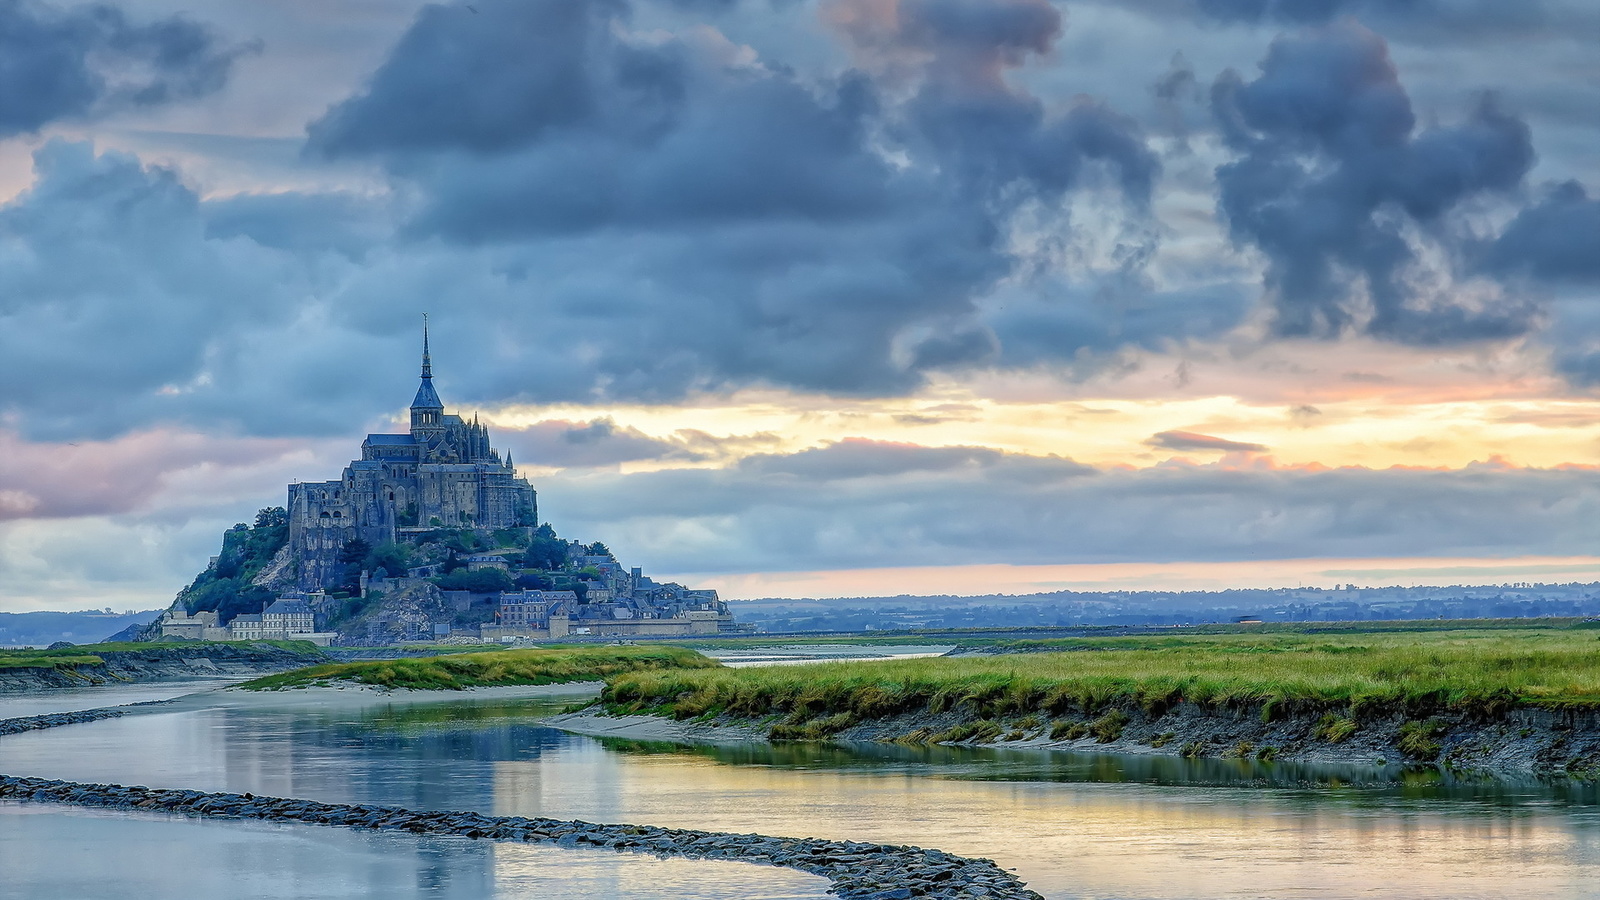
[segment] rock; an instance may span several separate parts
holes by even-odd
[[[776,864],[826,877],[835,884],[832,893],[851,900],[907,900],[916,896],[940,900],[983,897],[999,900],[1043,900],[1014,876],[991,861],[959,857],[944,852],[913,847],[773,837],[755,834],[724,834],[633,825],[600,825],[579,821],[491,816],[469,811],[421,812],[391,807],[343,804],[241,794],[80,783],[0,775],[0,797],[113,809],[138,808],[204,818],[245,818],[465,836],[469,838],[553,843],[566,848],[607,846],[622,852],[709,859],[733,859]],[[0,735],[121,715],[122,709],[111,708],[0,721]]]

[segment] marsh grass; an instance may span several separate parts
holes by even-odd
[[[13,668],[42,668],[69,669],[103,664],[107,655],[134,654],[146,655],[177,651],[187,655],[203,655],[209,647],[255,647],[263,645],[304,653],[322,655],[322,651],[308,641],[210,642],[186,642],[115,642],[73,646],[56,650],[36,649],[0,649],[0,669]]]
[[[1317,738],[1331,744],[1342,743],[1358,730],[1358,724],[1352,719],[1332,713],[1323,715],[1315,727],[1314,733]]]
[[[239,686],[248,690],[272,690],[349,683],[391,688],[460,690],[471,687],[511,685],[535,685],[604,679],[626,673],[721,667],[717,662],[685,648],[643,645],[525,649],[456,654],[445,656],[323,664],[259,678]]]
[[[1447,708],[1492,713],[1518,706],[1600,707],[1600,641],[1593,629],[1541,627],[1321,634],[1290,632],[1076,639],[1063,652],[1032,652],[993,656],[870,661],[841,661],[802,666],[663,670],[626,673],[610,679],[602,700],[613,713],[652,711],[688,720],[708,713],[755,719],[777,713],[793,733],[816,734],[812,721],[846,715],[850,724],[913,712],[961,711],[980,721],[1025,716],[1103,715],[1112,708],[1136,706],[1155,715],[1182,701],[1210,707],[1262,705],[1266,718],[1298,712],[1339,711],[1349,717],[1400,710],[1415,719]],[[1075,731],[1056,722],[1053,735]],[[1097,738],[1113,729],[1090,727]],[[829,728],[848,720],[830,718]]]
[[[0,669],[13,668],[41,668],[72,669],[80,666],[97,665],[103,663],[103,657],[79,653],[72,655],[61,654],[47,655],[33,655],[24,650],[18,652],[0,652]]]
[[[1422,721],[1408,721],[1400,726],[1397,747],[1410,758],[1422,761],[1431,761],[1437,758],[1443,749],[1439,739],[1446,731],[1446,724],[1435,717]]]

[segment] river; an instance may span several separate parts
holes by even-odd
[[[0,738],[0,773],[431,808],[915,844],[999,860],[1049,898],[1141,900],[1233,898],[1468,898],[1600,896],[1600,808],[1593,785],[1492,782],[1455,784],[1370,770],[994,750],[793,745],[684,748],[575,736],[533,723],[564,701],[481,698],[418,703],[399,696],[205,695],[121,718]],[[828,885],[815,876],[747,864],[678,860],[290,825],[208,822],[0,803],[0,885],[37,900],[109,894],[126,897],[464,897],[821,898]]]

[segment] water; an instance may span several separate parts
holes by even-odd
[[[798,665],[841,660],[924,658],[942,656],[954,649],[956,645],[865,645],[843,644],[796,644],[749,649],[713,648],[700,650],[705,655],[718,660],[726,666],[736,668],[772,665]]]
[[[499,699],[427,704],[342,698],[310,705],[271,697],[237,701],[241,706],[154,712],[0,739],[0,771],[13,774],[303,797],[333,802],[370,802],[746,832],[913,843],[999,860],[1048,897],[1134,900],[1236,898],[1398,898],[1600,897],[1600,800],[1592,786],[1528,782],[1447,782],[1367,769],[999,751],[788,745],[688,749],[569,735],[530,722],[553,704]],[[131,829],[126,840],[107,830],[109,844],[163,844],[162,829],[189,828],[208,858],[224,857],[229,841],[265,847],[239,878],[246,884],[293,854],[273,841],[325,849],[301,870],[308,882],[361,885],[366,859],[382,859],[401,886],[382,883],[395,896],[575,896],[596,878],[634,878],[599,889],[633,897],[820,896],[826,885],[811,876],[740,864],[678,861],[684,881],[634,868],[659,862],[635,857],[445,841],[292,826],[254,826],[246,838],[231,824],[107,817],[95,827]],[[26,835],[76,832],[75,819],[55,809],[56,826],[22,828],[14,809],[0,808],[0,884],[17,883],[13,847],[28,847],[29,867],[66,870],[85,852]],[[571,873],[574,887],[521,887],[509,858],[523,853],[529,871]],[[279,896],[263,890],[215,893],[219,897]],[[80,884],[72,890],[20,896],[85,896]]]
[[[237,900],[340,900],[357,897],[529,900],[536,898],[679,900],[683,898],[819,900],[821,879],[756,865],[626,856],[610,852],[515,844],[496,844],[455,837],[429,837],[255,822],[200,822],[186,819],[0,802],[0,895],[35,900],[99,897],[139,900],[183,897]]]
[[[113,683],[77,688],[59,689],[41,693],[0,693],[0,719],[64,712],[150,701],[158,701],[215,689],[238,682],[238,678],[228,679],[189,679],[137,684]]]

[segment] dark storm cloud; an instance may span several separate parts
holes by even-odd
[[[142,24],[130,21],[118,7],[98,4],[66,8],[24,0],[0,0],[0,138],[35,132],[52,121],[83,118],[129,107],[152,106],[211,93],[222,87],[236,58],[250,47],[224,45],[208,27],[179,16]]]
[[[1576,182],[1567,182],[1555,187],[1543,201],[1523,210],[1488,249],[1482,264],[1488,269],[1507,274],[1522,274],[1553,282],[1600,282],[1600,201],[1590,198],[1582,185]]]
[[[1420,269],[1417,231],[1449,250],[1457,249],[1444,217],[1467,200],[1517,188],[1534,162],[1529,127],[1486,95],[1463,124],[1418,130],[1409,99],[1380,37],[1351,21],[1276,39],[1253,82],[1228,71],[1213,86],[1213,108],[1225,139],[1241,157],[1217,170],[1221,208],[1235,240],[1258,247],[1268,259],[1265,289],[1275,313],[1274,328],[1280,335],[1332,337],[1359,331],[1404,343],[1431,344],[1511,337],[1532,327],[1532,308],[1515,300],[1467,303],[1432,284]]]
[[[1185,431],[1165,431],[1155,434],[1144,442],[1148,445],[1157,448],[1181,451],[1266,452],[1269,448],[1261,444],[1235,441],[1203,434]]]
[[[1132,561],[1147,562],[1334,557],[1584,555],[1600,540],[1600,478],[1594,471],[1521,469],[1484,465],[1441,471],[1200,466],[1096,470],[1063,458],[1027,456],[981,449],[839,444],[726,469],[545,478],[543,506],[572,533],[606,533],[608,544],[645,565],[697,572],[766,571],[993,562],[1025,564]]]
[[[629,33],[632,7],[621,0],[490,1],[427,8],[363,92],[336,106],[310,128],[309,151],[332,158],[374,160],[421,201],[408,233],[535,256],[562,240],[620,248],[602,305],[627,312],[626,339],[597,345],[609,395],[669,399],[693,387],[762,382],[839,392],[897,392],[914,388],[930,370],[990,363],[1004,353],[975,303],[1023,262],[1007,238],[1015,213],[1026,204],[1050,211],[1091,178],[1108,178],[1136,212],[1146,207],[1159,166],[1131,120],[1088,98],[1055,109],[1005,79],[1007,71],[1051,49],[1061,32],[1060,14],[1044,0],[914,0],[874,11],[832,4],[836,28],[861,54],[894,64],[810,80],[774,61],[760,61],[708,29],[671,35]]]
[[[470,241],[587,231],[598,227],[677,227],[696,223],[792,217],[803,220],[853,218],[885,206],[888,166],[864,151],[863,120],[872,100],[862,82],[847,79],[820,99],[791,77],[778,73],[729,69],[681,40],[630,44],[615,33],[630,11],[621,0],[488,0],[476,15],[460,5],[428,7],[362,95],[340,104],[310,128],[310,148],[332,157],[379,156],[398,174],[426,186],[429,204],[414,228]]]

